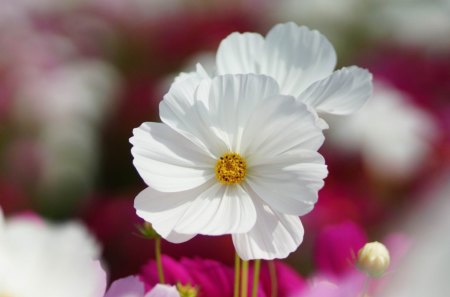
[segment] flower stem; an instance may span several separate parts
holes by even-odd
[[[235,256],[235,262],[234,281],[234,297],[239,297],[239,290],[240,272],[240,265],[241,261],[239,256],[236,251]]]
[[[254,267],[253,284],[252,293],[252,297],[257,297],[259,281],[259,277],[260,271],[261,261],[260,259],[256,259],[254,262]]]
[[[369,276],[366,276],[366,278],[364,284],[363,289],[361,293],[361,297],[365,297],[367,293],[369,285],[370,280]]]
[[[277,297],[278,289],[277,275],[275,263],[273,260],[268,262],[270,276],[271,288],[271,297]]]
[[[155,239],[155,253],[157,268],[159,278],[159,282],[162,284],[165,284],[165,281],[163,269],[161,255],[161,239],[158,235]]]
[[[242,262],[241,282],[241,297],[247,297],[248,289],[248,270],[249,262],[244,260]]]

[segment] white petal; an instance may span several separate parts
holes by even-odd
[[[264,45],[264,39],[260,34],[254,33],[245,33],[241,34],[236,32],[231,34],[222,41],[218,49],[216,60],[218,74],[235,74],[258,73],[258,57],[261,53]]]
[[[133,130],[134,135],[129,141],[134,145],[131,151],[134,158],[133,163],[146,184],[159,191],[166,192],[174,192],[186,190],[194,188],[204,183],[214,176],[214,165],[216,161],[209,154],[186,138],[166,125],[159,123],[144,123],[140,127]]]
[[[159,284],[157,284],[152,290],[145,295],[145,297],[180,297],[180,295],[175,286],[171,286]]]
[[[244,128],[249,120],[253,115],[258,107],[271,97],[279,93],[279,89],[277,84],[272,78],[262,75],[246,74],[248,75],[226,75],[215,77],[208,88],[202,86],[198,88],[196,96],[197,100],[203,102],[207,109],[203,114],[205,117],[205,122],[210,122],[216,134],[221,135],[221,137],[227,145],[229,151],[239,152],[241,144],[242,135]]]
[[[258,203],[254,203],[257,210],[257,221],[254,227],[248,233],[240,234],[233,234],[232,237],[235,248],[238,254],[243,260],[260,259],[270,260],[276,258],[278,259],[285,258],[292,252],[296,250],[303,240],[304,230],[300,220],[297,216],[289,215],[284,215],[272,210],[268,206]]]
[[[188,241],[197,235],[195,234],[183,234],[173,231],[169,233],[165,239],[170,242],[175,243],[182,243]]]
[[[249,231],[254,225],[256,218],[256,212],[251,199],[248,194],[239,185],[231,186],[225,186],[217,183],[201,194],[195,201],[194,200],[179,221],[175,228],[177,232],[189,234],[220,235],[234,233],[241,233]]]
[[[255,195],[259,196],[267,204],[272,208],[283,213],[295,215],[303,215],[311,211],[317,201],[318,196],[318,192],[323,186],[323,180],[327,174],[327,170],[323,158],[319,153],[312,151],[295,151],[268,159],[263,163],[258,165],[252,166],[246,179],[247,184],[250,186]]]
[[[172,240],[177,243],[183,241],[183,238],[177,237],[177,233],[173,230],[181,217],[188,208],[191,203],[204,191],[208,189],[213,183],[207,183],[199,187],[187,191],[167,193],[157,191],[149,187],[140,192],[136,198],[135,197],[134,205],[137,215],[150,223],[157,233],[167,240]]]
[[[188,240],[197,234],[216,235],[235,233],[246,232],[252,228],[256,219],[256,214],[253,203],[247,193],[240,186],[223,186],[213,179],[212,181],[195,189],[174,193],[164,193],[148,188],[141,192],[135,199],[135,206],[138,216],[151,223],[154,229],[163,237],[172,242],[178,243]]]
[[[260,73],[268,75],[276,79],[279,84],[283,94],[297,96],[310,85],[316,81],[324,78],[331,74],[336,64],[336,54],[332,45],[326,38],[317,31],[308,29],[307,27],[300,27],[293,23],[277,24],[266,37],[265,47],[261,59],[261,69]]]
[[[294,97],[278,95],[266,100],[265,103],[257,107],[252,118],[248,122],[243,133],[242,140],[242,154],[247,157],[248,163],[260,163],[260,161],[286,152],[295,149],[303,149],[316,151],[322,145],[324,138],[321,128],[316,125],[316,117],[310,112],[304,104],[295,101]]]
[[[196,103],[194,96],[197,88],[203,80],[195,77],[191,77],[174,82],[168,93],[164,97],[159,106],[160,117],[163,122],[190,140],[205,151],[209,152],[211,156],[218,156],[225,146],[221,139],[217,137],[210,128],[210,123],[204,122],[204,119],[201,115],[204,111],[200,105]]]
[[[313,107],[319,112],[342,115],[350,114],[361,108],[372,94],[372,75],[367,70],[354,66],[346,68],[342,68],[323,80],[316,82],[305,90],[297,99]]]

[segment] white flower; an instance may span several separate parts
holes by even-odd
[[[315,116],[309,112],[304,104],[298,102],[291,96],[280,95],[279,86],[272,78],[261,75],[226,75],[200,81],[192,77],[175,82],[160,105],[160,116],[163,123],[145,123],[135,130],[131,140],[135,167],[149,187],[140,193],[135,200],[136,213],[150,223],[160,235],[172,242],[183,242],[199,234],[212,235],[233,234],[233,241],[239,255],[244,259],[261,259],[283,258],[296,249],[302,241],[303,231],[299,216],[312,210],[327,171],[322,156],[317,152],[324,139],[321,129],[315,125]]]
[[[14,218],[4,221],[0,208],[0,296],[23,297],[99,297],[103,296],[106,284],[106,276],[98,261],[93,260],[99,255],[99,249],[93,239],[81,225],[74,223],[58,226],[51,225],[37,219],[23,218]]]
[[[279,83],[281,94],[294,96],[297,100],[304,103],[319,114],[324,113],[343,115],[351,114],[363,106],[371,94],[372,88],[371,82],[372,76],[368,71],[355,66],[346,67],[333,72],[336,65],[336,54],[334,48],[326,38],[317,31],[311,30],[306,27],[300,27],[293,23],[277,24],[270,30],[265,38],[258,33],[232,33],[220,43],[216,58],[217,75],[230,74],[245,74],[249,73],[262,74],[272,77]],[[200,77],[205,77],[205,71],[196,70]],[[321,121],[321,125],[326,129],[327,124]]]
[[[330,120],[333,126],[327,135],[332,145],[350,152],[360,151],[364,161],[370,170],[377,174],[391,178],[407,178],[416,172],[420,167],[431,149],[431,143],[438,133],[436,125],[432,117],[412,104],[408,96],[386,85],[376,82],[373,97],[365,107],[351,117]]]

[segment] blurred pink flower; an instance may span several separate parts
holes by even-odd
[[[291,297],[360,297],[368,277],[363,272],[359,271],[353,263],[351,252],[353,249],[356,255],[358,251],[366,241],[367,237],[363,229],[355,223],[349,222],[345,222],[337,225],[331,225],[325,228],[318,237],[315,258],[318,269],[315,273],[309,280],[309,285],[300,293],[288,295]],[[400,233],[392,233],[383,240],[391,255],[391,264],[386,274],[381,278],[368,280],[367,292],[372,296],[376,293],[382,291],[391,274],[394,273],[399,262],[408,251],[410,244],[408,237]]]
[[[144,282],[140,281],[138,277],[134,276],[130,276],[115,281],[111,286],[104,297],[178,297],[180,296],[175,286],[171,286],[158,284],[154,287],[145,295],[144,288]]]
[[[341,275],[353,268],[353,260],[358,251],[367,241],[367,237],[363,229],[358,225],[350,221],[337,224],[326,226],[319,234],[316,239],[314,254],[314,258],[318,269],[321,273],[335,275]]]
[[[108,290],[105,295],[105,297],[143,297],[145,293],[144,290],[144,283],[139,280],[139,277],[135,276],[124,277],[113,282]]]
[[[234,276],[233,268],[216,261],[197,258],[193,259],[182,258],[179,262],[167,256],[163,256],[162,260],[167,283],[172,284],[179,282],[184,285],[188,284],[199,287],[199,297],[214,297],[218,296],[223,297],[233,296]],[[277,278],[277,296],[281,297],[288,296],[302,291],[306,286],[304,280],[292,269],[281,262],[276,261],[275,266]],[[143,269],[141,278],[145,283],[147,291],[159,282],[155,263],[152,259]],[[261,270],[258,294],[258,297],[271,296],[271,285],[268,265],[263,264]],[[249,288],[252,288],[252,277],[249,277]],[[250,275],[252,275],[252,269],[250,269]]]

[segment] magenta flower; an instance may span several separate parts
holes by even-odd
[[[167,284],[173,285],[179,283],[183,285],[189,284],[198,288],[199,293],[198,297],[229,297],[233,296],[234,277],[233,268],[216,261],[198,258],[192,259],[183,258],[177,261],[167,256],[163,256],[162,261]],[[277,296],[282,297],[301,292],[306,287],[305,282],[294,270],[281,262],[275,262],[275,267],[277,278]],[[156,263],[152,260],[143,269],[141,276],[147,290],[155,286],[158,282]],[[262,264],[260,277],[258,295],[260,297],[271,296],[271,290],[272,290],[268,265]],[[250,278],[249,289],[253,286]],[[251,268],[249,273],[252,274]]]
[[[363,229],[358,225],[350,221],[347,221],[342,223],[328,226],[323,229],[319,234],[316,240],[316,244],[314,257],[317,267],[321,273],[335,275],[341,275],[353,268],[353,260],[358,251],[367,241],[367,237]]]

